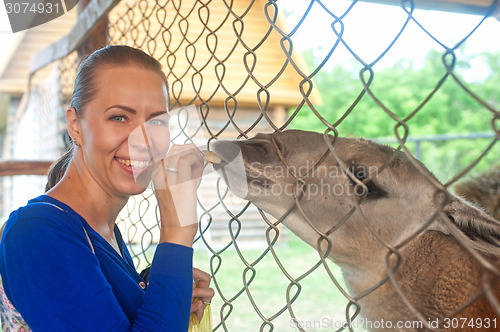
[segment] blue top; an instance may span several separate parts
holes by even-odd
[[[135,270],[132,259],[116,226],[115,230],[123,258],[116,251],[113,247],[91,228],[85,220],[68,206],[52,197],[43,195],[28,202],[26,206],[12,212],[6,224],[0,246],[0,272],[7,297],[21,314],[32,331],[171,331],[180,332],[188,330],[193,282],[192,265],[193,249],[170,243],[162,243],[158,245],[153,259],[147,289],[143,290],[138,283],[144,281]],[[93,253],[83,228],[87,231],[95,252]]]

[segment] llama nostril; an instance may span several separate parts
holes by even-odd
[[[275,152],[274,144],[270,141],[266,139],[252,139],[247,141],[244,145],[248,149],[244,149],[250,154],[253,154],[255,157],[260,159],[263,158],[267,159],[276,155],[276,150]]]
[[[280,137],[280,132],[270,134],[258,134],[253,138],[242,142],[246,152],[249,154],[253,154],[255,158],[273,159],[277,159],[285,156],[286,151],[285,146],[282,141]]]
[[[263,142],[265,143],[255,144],[249,145],[252,147],[259,153],[265,157],[269,157],[270,153],[271,153],[269,144],[267,142]]]
[[[285,146],[280,137],[280,136],[275,134],[274,136],[273,134],[273,142],[274,140],[273,146],[275,143],[275,149],[278,149],[280,155],[284,157],[285,157],[286,153],[286,151]]]

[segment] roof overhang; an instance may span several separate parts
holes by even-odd
[[[76,21],[77,15],[77,8],[74,9],[47,23],[16,33],[16,38],[4,57],[3,61],[0,65],[0,92],[4,92],[13,95],[21,96],[28,88],[28,84],[31,72],[30,63],[39,51],[67,35],[69,31]]]
[[[416,8],[420,9],[453,12],[476,15],[484,16],[488,14],[500,20],[500,1],[496,0],[414,0],[413,2]],[[377,3],[381,4],[392,5],[401,7],[403,1],[399,0],[362,0],[365,2]]]
[[[27,90],[30,74],[75,49],[85,36],[85,31],[116,4],[117,0],[91,0],[84,17],[77,22],[77,12],[76,8],[50,22],[18,33],[18,36],[9,52],[0,66],[0,91],[14,95],[20,96]],[[500,20],[500,0],[414,0],[415,7],[419,9],[437,10],[478,15],[490,14]],[[362,1],[388,5],[401,6],[402,0],[364,0]]]

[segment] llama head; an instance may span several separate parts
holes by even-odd
[[[327,250],[328,241],[317,241],[323,236],[330,240],[331,246],[329,257],[343,266],[354,265],[358,268],[364,264],[368,267],[385,256],[388,246],[394,246],[412,237],[424,227],[429,230],[449,231],[440,219],[447,210],[457,210],[456,206],[460,205],[462,210],[475,209],[440,189],[440,183],[418,162],[412,163],[406,153],[363,139],[333,137],[307,131],[290,130],[271,134],[259,134],[249,140],[233,141],[218,141],[213,150],[226,161],[216,168],[235,194],[250,201],[259,208],[283,221],[284,225],[316,249]]]

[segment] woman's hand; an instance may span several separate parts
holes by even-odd
[[[196,209],[197,205],[197,199],[196,192],[201,178],[204,162],[202,152],[193,144],[187,144],[185,145],[174,145],[167,154],[165,158],[157,163],[152,175],[152,178],[159,207],[161,223],[160,242],[170,242],[192,247],[192,242],[197,231],[197,225],[198,221]]]
[[[191,308],[191,313],[195,313],[199,321],[201,321],[205,309],[208,304],[210,304],[215,293],[213,289],[209,287],[211,279],[210,275],[196,268],[193,268],[193,277],[195,281],[196,286],[193,290],[193,300]]]

